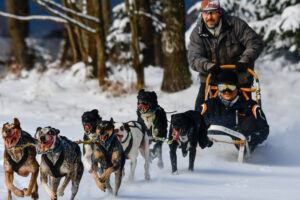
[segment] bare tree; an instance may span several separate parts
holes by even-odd
[[[132,65],[136,73],[137,77],[137,83],[136,87],[137,89],[141,89],[145,87],[144,80],[144,67],[141,65],[139,57],[140,53],[139,39],[138,36],[138,30],[137,15],[135,14],[137,10],[137,0],[134,0],[133,3],[134,4],[130,4],[128,0],[125,0],[125,3],[128,16],[130,24],[131,32],[131,42],[130,47],[132,55]]]
[[[9,17],[7,21],[9,33],[11,37],[12,41],[12,46],[13,66],[15,66],[15,72],[18,73],[23,69],[29,69],[32,67],[30,62],[30,58],[28,54],[28,48],[26,44],[25,40],[28,35],[28,22],[23,21],[19,21],[15,19]],[[23,1],[15,0],[6,0],[6,10],[10,13],[16,15],[18,15],[27,16],[29,11],[28,4],[28,0],[21,0]]]
[[[190,71],[189,71],[186,53],[185,42],[185,17],[184,0],[162,0],[164,8],[163,13],[163,20],[166,26],[163,30],[162,35],[163,60],[164,72],[163,82],[161,88],[163,91],[170,92],[174,92],[182,90],[188,88],[192,84]]]

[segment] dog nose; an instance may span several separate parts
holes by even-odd
[[[40,137],[41,142],[46,142],[46,137],[44,135]]]

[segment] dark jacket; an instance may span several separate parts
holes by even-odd
[[[218,38],[215,38],[207,29],[202,18],[192,32],[190,37],[190,41],[188,49],[188,58],[190,66],[196,71],[200,72],[201,83],[204,83],[208,74],[208,70],[213,66],[214,62],[220,65],[231,64],[236,64],[238,61],[248,63],[250,68],[254,69],[254,62],[262,51],[264,45],[259,35],[242,20],[236,17],[230,16],[224,13],[222,16],[222,26],[220,34]],[[247,72],[238,74],[240,84],[247,84],[252,83],[252,77]]]
[[[199,109],[204,118],[207,128],[211,125],[221,125],[241,133],[247,137],[251,136],[251,143],[256,145],[264,141],[268,137],[269,131],[269,126],[266,120],[266,118],[261,108],[256,102],[252,100],[247,100],[239,91],[239,99],[230,107],[226,107],[222,102],[219,97],[212,98],[207,100]],[[238,124],[236,124],[236,115],[238,115]]]

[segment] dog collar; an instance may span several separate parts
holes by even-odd
[[[60,142],[57,148],[52,151],[51,153],[56,153],[60,151],[62,146],[62,143],[60,139]]]

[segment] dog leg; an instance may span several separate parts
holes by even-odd
[[[93,150],[91,146],[92,145],[86,144],[84,145],[85,153],[83,157],[83,160],[84,164],[87,169],[89,173],[92,173],[93,169],[92,168],[92,156]]]
[[[136,168],[137,160],[137,156],[132,156],[135,157],[131,159],[131,164],[130,162],[131,165],[129,178],[129,182],[132,182],[134,179],[134,173]]]
[[[173,143],[169,145],[170,149],[170,158],[172,169],[172,174],[178,174],[177,169],[177,157],[176,152],[178,144],[177,142],[173,142]]]
[[[189,151],[189,166],[188,170],[193,171],[194,171],[194,164],[196,153],[196,147],[191,147]]]
[[[112,167],[108,168],[100,177],[100,179],[99,177],[100,182],[104,183],[108,178],[110,175],[114,170],[114,168]]]
[[[52,191],[52,189],[48,186],[47,181],[48,183],[48,175],[46,173],[40,172],[40,180],[42,185],[46,191],[51,200],[55,200],[57,197],[54,191]],[[52,183],[51,185],[53,185]]]
[[[154,149],[153,149],[156,155],[158,155],[158,160],[159,158],[158,163],[158,167],[162,169],[164,167],[162,157],[162,144],[164,144],[160,141],[157,141],[155,145],[154,144]]]
[[[121,174],[121,170],[117,170],[119,171],[115,172],[115,187],[114,196],[117,196],[118,195],[118,191],[120,187],[122,178]]]
[[[78,162],[78,166],[75,169],[74,176],[73,174],[72,181],[72,187],[71,192],[72,190],[71,200],[73,200],[75,197],[78,191],[80,182],[83,174],[84,168],[82,163],[81,160],[79,164]]]
[[[35,200],[37,200],[39,198],[38,193],[38,186],[37,181],[36,179],[33,187],[33,191],[31,195],[31,198]]]
[[[38,165],[36,165],[35,168],[36,168],[32,173],[30,181],[28,188],[25,188],[23,189],[25,196],[30,196],[32,192],[33,187],[36,182],[38,175],[38,171],[39,173],[38,169]]]
[[[13,173],[5,172],[5,178],[6,184],[8,189],[13,192],[16,196],[20,197],[24,197],[24,192],[21,190],[17,188],[13,185],[13,178],[14,174]]]
[[[63,183],[58,190],[57,195],[59,196],[63,196],[64,195],[64,191],[69,182],[70,182],[72,174],[68,174],[68,176],[66,176]]]
[[[112,193],[112,191],[113,191],[111,186],[110,183],[110,178],[109,176],[105,183],[107,190],[108,188],[109,193],[113,194]]]
[[[104,192],[105,192],[105,188],[104,183],[103,185],[100,181],[97,173],[98,169],[97,165],[94,165],[93,170],[93,177],[98,187]]]
[[[145,136],[142,146],[139,148],[141,153],[145,160],[144,168],[145,170],[145,178],[146,180],[150,180],[149,167],[149,140],[147,136]]]

